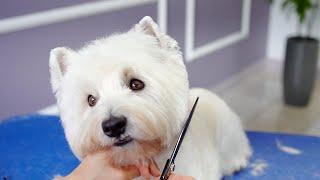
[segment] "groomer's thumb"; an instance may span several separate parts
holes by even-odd
[[[149,167],[150,172],[153,177],[157,177],[160,176],[160,171],[158,167],[154,161],[152,161]]]
[[[168,180],[194,180],[196,179],[190,176],[185,176],[173,174],[171,174]]]

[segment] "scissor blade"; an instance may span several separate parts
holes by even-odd
[[[172,159],[172,161],[174,161],[179,150],[184,138],[187,131],[193,115],[195,109],[199,99],[199,98],[198,96],[192,108],[190,113],[182,130],[180,134],[174,149],[170,159]]]
[[[199,97],[197,97],[197,98],[186,121],[186,122],[180,134],[173,151],[170,157],[167,161],[160,177],[160,180],[166,180],[169,176],[169,174],[171,170],[172,164],[174,164],[174,161],[179,150],[183,140],[188,128],[193,115],[195,109],[199,99]]]

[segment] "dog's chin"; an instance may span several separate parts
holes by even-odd
[[[123,137],[117,138],[113,145],[116,146],[120,147],[123,146],[124,146],[130,143],[134,140],[131,136],[127,136]]]
[[[109,145],[111,152],[111,161],[114,165],[121,166],[143,163],[147,163],[156,156],[160,154],[163,149],[163,147],[160,140],[159,139],[151,140],[146,140],[136,139],[131,136],[126,136],[119,138],[115,138],[111,147]]]

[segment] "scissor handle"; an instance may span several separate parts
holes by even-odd
[[[174,171],[175,165],[173,162],[171,163],[170,159],[167,159],[164,169],[160,177],[160,180],[167,180],[172,172]]]

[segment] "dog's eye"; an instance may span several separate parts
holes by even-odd
[[[94,106],[97,102],[97,98],[92,95],[89,95],[87,100],[90,107],[91,105],[91,107]]]
[[[137,91],[138,90],[142,90],[143,89],[145,85],[144,84],[141,80],[137,79],[131,79],[130,82],[129,86],[131,90]]]

